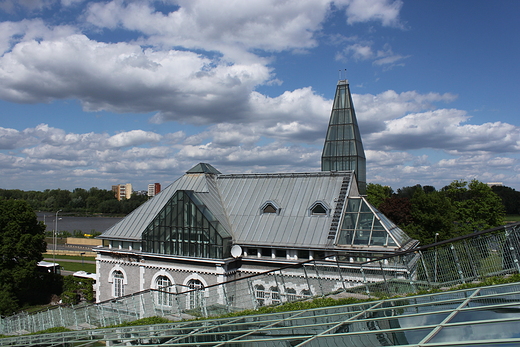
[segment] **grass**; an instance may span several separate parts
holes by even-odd
[[[77,271],[84,271],[92,273],[96,273],[96,265],[87,263],[82,264],[81,262],[77,262],[59,261],[60,259],[71,260],[77,260],[81,261],[81,257],[73,256],[62,256],[56,255],[55,259],[57,263],[59,263],[63,270],[76,272]],[[53,262],[55,257],[49,256],[44,258],[47,261]],[[92,261],[92,258],[85,256],[83,260],[87,260]]]
[[[520,220],[520,215],[506,215],[504,219],[507,222],[519,222]]]

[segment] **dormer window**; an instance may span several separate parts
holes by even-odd
[[[329,214],[329,209],[324,203],[320,201],[316,201],[310,208],[309,211],[311,216],[328,216]]]
[[[261,208],[261,213],[264,214],[278,214],[280,213],[280,209],[275,203],[271,201],[268,201],[264,203]]]

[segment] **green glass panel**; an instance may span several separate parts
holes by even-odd
[[[375,222],[374,229],[372,232],[371,241],[371,245],[379,246],[383,246],[386,244],[387,234],[380,224],[377,220]],[[377,228],[377,224],[379,224],[379,228]]]
[[[336,111],[332,111],[330,122],[331,126],[332,125],[340,124],[341,122],[342,115],[341,114],[342,111],[334,110]]]
[[[147,252],[198,257],[222,257],[225,253],[222,251],[224,243],[228,244],[230,241],[229,235],[225,229],[220,227],[221,233],[227,237],[221,237],[216,230],[212,223],[220,224],[215,219],[213,222],[207,219],[203,214],[205,213],[213,218],[206,206],[197,201],[192,200],[189,195],[179,190],[170,200],[163,209],[157,215],[143,233],[143,251]]]
[[[360,207],[361,201],[361,199],[351,198],[348,200],[346,212],[358,212]]]
[[[372,211],[371,210],[365,201],[363,199],[363,204],[362,202],[360,211],[366,213],[371,213],[372,215]]]
[[[357,229],[367,230],[371,231],[374,217],[375,216],[371,213],[360,213],[359,215]]]
[[[353,244],[358,245],[368,245],[368,243],[370,235],[370,231],[364,230],[356,230],[356,231]]]

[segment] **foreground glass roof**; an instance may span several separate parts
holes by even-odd
[[[101,345],[122,346],[126,345],[141,346],[357,346],[519,346],[520,339],[520,283],[509,284],[393,299],[375,301],[359,304],[267,314],[132,327],[105,329],[27,336],[0,339],[0,346],[62,346],[68,344],[80,346]]]

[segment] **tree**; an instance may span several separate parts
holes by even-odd
[[[505,208],[506,214],[511,215],[515,215],[520,214],[520,193],[514,189],[510,187],[504,186],[492,186],[491,188],[493,192],[499,196],[502,200],[503,204]]]
[[[410,199],[401,197],[395,195],[389,198],[388,198],[380,205],[379,210],[387,217],[393,222],[398,225],[408,225],[413,221],[411,212],[412,206]]]
[[[392,188],[388,186],[384,186],[380,184],[368,183],[367,186],[367,199],[370,204],[379,209],[380,206],[384,201],[392,196],[393,192]]]
[[[455,181],[442,189],[455,207],[456,213],[455,221],[456,227],[455,233],[459,236],[478,231],[502,225],[505,212],[502,201],[498,195],[496,195],[488,185],[477,180],[472,180],[469,184],[465,181]]]
[[[36,215],[29,204],[23,200],[0,200],[0,314],[13,314],[13,310],[26,303],[31,303],[33,297],[32,292],[42,290],[34,285],[34,280],[37,276],[37,263],[43,259],[42,253],[46,251],[46,244],[44,240],[45,225],[37,220]]]
[[[414,194],[411,200],[411,223],[403,226],[404,230],[413,238],[417,239],[424,245],[433,243],[435,240],[435,234],[439,234],[437,238],[438,241],[453,238],[454,222],[456,216],[454,207],[449,198],[440,192],[434,191],[427,194],[423,189],[417,189]]]

